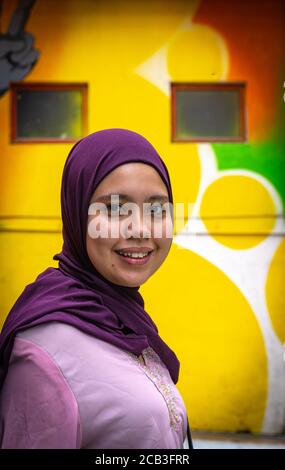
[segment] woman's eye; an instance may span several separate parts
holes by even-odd
[[[118,204],[109,204],[108,206],[107,204],[108,214],[111,215],[126,215],[125,210],[123,214],[122,211],[122,205]],[[162,205],[160,204],[151,204],[153,205],[147,207],[147,212],[154,216],[159,215],[160,215],[165,212],[165,211]]]
[[[164,211],[162,206],[159,204],[154,204],[149,207],[150,214],[151,213],[153,215],[158,215],[162,214],[163,210]]]

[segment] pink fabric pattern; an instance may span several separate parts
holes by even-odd
[[[177,408],[177,396],[171,379],[163,370],[161,366],[161,361],[159,357],[150,346],[142,351],[143,360],[140,355],[139,357],[132,353],[128,352],[127,353],[130,358],[138,364],[154,384],[162,395],[165,400],[166,404],[168,408],[170,420],[170,424],[177,432],[181,424],[182,418],[179,416]]]

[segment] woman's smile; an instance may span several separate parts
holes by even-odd
[[[146,264],[150,259],[154,251],[153,249],[141,248],[142,249],[136,248],[125,248],[127,249],[119,250],[115,250],[115,252],[122,260],[122,261],[132,265],[138,265],[138,266]]]

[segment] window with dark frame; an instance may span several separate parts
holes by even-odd
[[[11,94],[11,141],[14,143],[45,143],[76,142],[87,134],[87,93],[88,87],[86,83],[38,83],[28,82],[26,83],[16,82],[10,84]]]
[[[245,100],[246,82],[238,82],[192,83],[171,83],[171,141],[176,142],[239,142],[247,140],[246,117],[246,104]]]

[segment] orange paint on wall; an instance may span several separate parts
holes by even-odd
[[[248,119],[249,141],[268,139],[269,135],[276,126],[278,107],[282,105],[283,93],[285,46],[285,0],[257,0],[233,2],[222,0],[202,0],[194,18],[194,22],[208,25],[217,30],[224,37],[229,53],[229,74],[226,80],[233,81],[247,81]]]

